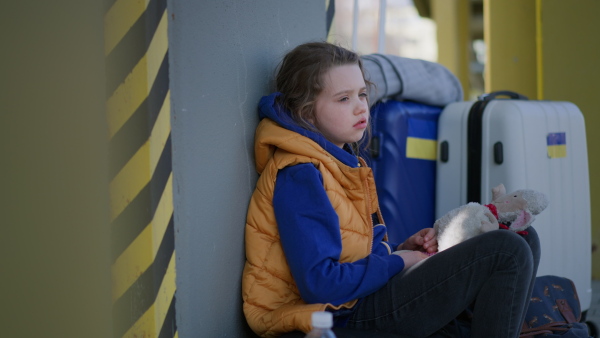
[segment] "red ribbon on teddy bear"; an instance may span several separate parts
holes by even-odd
[[[496,218],[497,219],[499,219],[497,208],[494,204],[487,204],[486,206]],[[501,229],[510,230],[509,226],[507,224],[501,223],[499,221],[499,228]],[[527,231],[526,231],[517,231],[516,233],[524,236],[529,234],[528,233]]]

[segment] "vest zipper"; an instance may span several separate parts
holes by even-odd
[[[368,218],[370,223],[370,227],[369,232],[370,242],[369,253],[372,253],[373,248],[374,244],[374,238],[373,234],[374,230],[374,225],[371,213],[370,214],[371,198],[368,182],[368,177],[365,177],[363,184],[363,189],[365,189],[365,195],[366,195],[365,199],[367,215]]]
[[[372,203],[371,200],[371,196],[368,181],[368,174],[363,181],[363,188],[365,192],[365,198],[367,217],[369,218],[370,228],[368,233],[370,238],[370,246],[368,252],[369,254],[372,253],[374,245],[374,238],[373,234],[374,230],[374,226],[372,216],[370,212],[370,208]],[[359,162],[359,166],[367,168],[362,165],[364,160],[361,157],[357,156]]]

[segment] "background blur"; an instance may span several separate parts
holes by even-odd
[[[592,208],[593,278],[600,279],[599,237],[600,195],[599,115],[597,101],[600,52],[600,2],[593,0],[566,1],[558,0],[336,0],[333,21],[326,19],[333,0],[249,0],[58,0],[49,2],[24,0],[4,4],[0,17],[3,47],[0,77],[0,133],[3,161],[1,172],[3,231],[0,237],[2,288],[0,298],[2,333],[9,337],[251,337],[241,311],[240,278],[244,260],[244,228],[246,208],[256,180],[253,159],[253,133],[258,120],[255,107],[260,97],[270,91],[274,67],[285,52],[300,43],[316,40],[333,40],[363,53],[385,53],[440,62],[458,76],[465,90],[465,100],[488,91],[510,89],[534,99],[564,100],[576,103],[586,117]]]

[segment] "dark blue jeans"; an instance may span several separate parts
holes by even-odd
[[[536,274],[540,256],[539,238],[534,229],[530,227],[525,237],[508,230],[499,230],[486,233],[466,241],[422,261],[419,266],[395,276],[383,288],[364,298],[349,321],[347,327],[359,329],[375,329],[415,337],[433,336],[467,309],[472,309],[472,318],[470,324],[471,337],[517,337],[520,332]]]

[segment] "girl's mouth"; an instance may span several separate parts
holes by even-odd
[[[367,126],[367,121],[366,119],[362,119],[352,127],[363,129],[361,128],[366,128]]]

